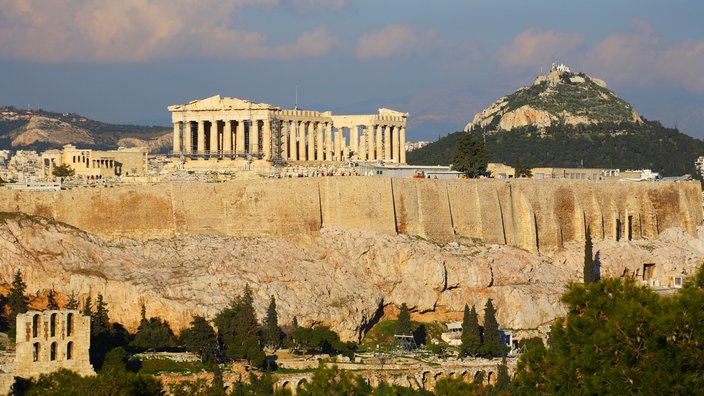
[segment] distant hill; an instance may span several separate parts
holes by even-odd
[[[696,174],[693,161],[700,155],[704,155],[704,141],[682,134],[678,130],[664,127],[657,121],[646,121],[626,102],[607,89],[604,81],[582,74],[575,75],[562,65],[547,76],[539,76],[531,87],[522,87],[512,94],[501,98],[475,116],[462,132],[455,132],[431,144],[407,154],[409,164],[449,164],[457,136],[462,133],[474,133],[486,140],[489,162],[500,162],[513,165],[518,157],[521,163],[534,167],[596,167],[626,169],[648,168],[664,175]]]
[[[0,108],[0,149],[25,150],[32,150],[43,151],[49,149],[57,149],[66,144],[72,144],[80,148],[103,150],[115,149],[121,147],[148,146],[151,152],[166,152],[170,149],[171,129],[166,127],[157,126],[123,125],[110,124],[92,120],[73,113],[59,113],[42,110],[24,110],[6,106]]]

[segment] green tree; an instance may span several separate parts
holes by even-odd
[[[402,303],[398,316],[396,325],[395,330],[395,334],[400,335],[412,335],[413,332],[412,327],[410,313],[409,309],[406,303]]]
[[[167,321],[162,321],[160,318],[154,317],[147,319],[143,310],[141,321],[133,340],[130,344],[130,346],[142,349],[163,350],[175,347],[177,343],[175,336]],[[146,308],[142,304],[143,309]]]
[[[590,228],[591,227],[587,226],[585,236],[584,260],[583,271],[583,279],[585,284],[591,283],[595,283],[594,264],[593,247]]]
[[[503,392],[509,392],[511,384],[511,379],[509,374],[505,356],[503,356],[501,364],[497,368],[497,380],[494,386],[494,391],[498,393]]]
[[[48,294],[47,297],[47,309],[50,310],[56,310],[60,309],[60,308],[56,300],[54,290],[50,289]]]
[[[492,299],[490,298],[485,305],[484,314],[484,322],[481,352],[484,356],[491,357],[499,356],[503,351],[500,341],[499,329],[499,325],[496,318],[496,311],[493,305]]]
[[[354,347],[354,343],[345,343],[340,340],[339,335],[327,326],[317,326],[313,328],[301,327],[295,329],[292,335],[295,344],[299,347],[309,352],[316,352],[332,354],[340,353],[351,357]]]
[[[75,292],[72,291],[68,301],[65,307],[65,309],[70,310],[77,310],[78,308],[78,302],[75,295]]]
[[[486,173],[487,165],[487,154],[486,147],[483,141],[476,136],[470,133],[465,133],[458,136],[456,147],[452,154],[451,161],[455,170],[462,172],[468,177],[475,178],[480,176]]]
[[[532,172],[531,168],[526,165],[521,163],[520,161],[520,157],[516,155],[516,159],[514,165],[514,178],[519,178],[523,177],[528,178],[532,177]]]
[[[465,382],[461,377],[451,376],[447,376],[437,380],[435,387],[435,394],[438,396],[474,395],[482,395],[487,394],[487,389],[481,384]]]
[[[462,325],[462,330],[460,352],[461,357],[470,356],[474,357],[479,354],[481,345],[481,330],[478,321],[478,315],[474,304],[471,309],[471,311],[466,303],[464,311],[464,315]]]
[[[228,358],[235,359],[246,359],[255,366],[260,367],[264,364],[265,355],[261,348],[260,337],[260,328],[256,318],[256,313],[253,306],[253,294],[249,285],[246,285],[242,295],[235,297],[228,307],[224,308],[215,318],[215,323],[218,329],[218,335],[225,350],[225,354]]]
[[[85,316],[91,316],[92,318],[92,300],[90,295],[88,296],[87,296],[84,302],[82,313]]]
[[[8,319],[9,323],[9,333],[11,337],[14,337],[16,333],[16,318],[18,314],[28,312],[28,299],[25,294],[27,286],[26,285],[22,278],[21,271],[17,270],[10,288],[7,299],[7,305],[10,310],[10,314]]]
[[[219,356],[219,346],[217,337],[213,328],[203,316],[194,316],[190,327],[181,331],[180,340],[187,350],[194,353],[200,357],[202,362],[217,361]]]
[[[278,348],[281,344],[281,330],[278,324],[278,317],[276,309],[276,302],[274,296],[271,296],[269,305],[267,310],[267,314],[263,330],[264,340],[266,346],[273,348]]]
[[[297,391],[297,395],[306,396],[332,396],[343,395],[356,396],[369,395],[372,390],[363,378],[354,374],[350,371],[339,369],[336,365],[331,367],[327,367],[322,364],[314,372],[310,382],[306,383],[303,388]]]
[[[67,177],[74,176],[75,174],[75,170],[68,164],[60,164],[62,165],[58,165],[53,168],[53,176],[58,177]]]
[[[517,394],[659,394],[664,389],[673,394],[695,394],[704,388],[704,341],[704,331],[701,325],[704,321],[704,267],[700,267],[694,277],[688,280],[683,288],[673,296],[661,296],[646,286],[639,284],[633,279],[607,279],[588,284],[571,283],[562,299],[567,311],[567,317],[556,319],[550,335],[551,348],[523,354],[519,359],[514,387]]]

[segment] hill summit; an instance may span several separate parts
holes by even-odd
[[[608,123],[614,124],[627,123],[643,124],[643,120],[629,103],[620,98],[613,92],[607,88],[605,81],[580,73],[574,74],[565,64],[553,65],[549,74],[538,76],[531,87],[522,87],[512,94],[502,97],[481,112],[475,115],[473,121],[466,125],[465,131],[480,130],[490,133],[501,131],[510,131],[516,128],[533,126],[543,133],[549,127],[559,125],[571,125],[571,126]]]

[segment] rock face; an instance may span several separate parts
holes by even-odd
[[[111,318],[134,330],[138,324],[141,303],[146,305],[147,315],[164,317],[175,329],[186,327],[195,313],[211,318],[248,284],[253,288],[258,317],[263,318],[270,295],[276,298],[280,324],[290,323],[295,315],[301,325],[328,324],[346,340],[356,340],[388,309],[406,303],[422,321],[424,316],[439,320],[460,318],[465,304],[476,305],[481,317],[487,298],[493,298],[502,328],[534,329],[565,313],[559,299],[567,282],[582,280],[582,243],[574,242],[547,254],[538,255],[511,246],[455,243],[439,245],[418,238],[357,229],[344,230],[338,227],[323,227],[317,235],[300,237],[296,242],[275,238],[210,235],[180,236],[147,240],[121,239],[107,242],[76,228],[44,218],[3,213],[0,223],[0,282],[9,285],[16,270],[21,269],[30,295],[43,297],[52,288],[64,297],[74,292],[81,298],[102,294],[107,302]],[[648,275],[664,286],[675,277],[691,275],[704,257],[704,246],[701,229],[696,239],[676,228],[664,231],[657,239],[636,241],[596,241],[594,251],[598,252],[603,276],[642,276],[643,263],[654,264]]]
[[[362,229],[391,235],[404,234],[443,244],[468,238],[481,240],[485,243],[515,246],[531,252],[550,252],[574,241],[583,242],[585,225],[589,225],[596,239],[655,239],[666,228],[680,227],[691,236],[696,236],[696,227],[702,223],[701,187],[698,182],[629,183],[602,181],[493,180],[422,180],[375,177],[327,177],[272,180],[239,180],[222,183],[175,182],[156,185],[119,187],[107,189],[82,189],[54,192],[27,192],[0,190],[0,211],[21,212],[48,217],[73,225],[107,240],[123,238],[147,239],[194,235],[228,235],[238,237],[282,238],[290,241],[318,235],[322,228],[339,227],[345,230]]]
[[[585,75],[578,75],[565,71],[556,70],[545,76],[539,76],[531,87],[522,87],[512,94],[501,98],[479,113],[475,115],[472,121],[466,125],[465,131],[480,130],[490,133],[502,130],[507,131],[517,128],[528,126],[536,127],[540,132],[545,132],[548,127],[561,124],[566,125],[597,124],[605,122],[614,123],[642,123],[643,121],[630,104],[619,98],[611,91],[607,89],[604,81]]]

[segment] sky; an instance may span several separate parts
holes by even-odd
[[[602,79],[620,97],[631,103],[642,116],[701,139],[704,133],[704,1],[698,0],[551,0],[131,0],[109,1],[73,0],[0,0],[0,105],[76,113],[103,122],[169,125],[170,117],[167,106],[218,95],[269,103],[284,108],[298,108],[345,114],[370,114],[381,106],[409,113],[407,140],[433,140],[463,128],[479,112],[499,98],[533,82],[536,76],[547,73],[553,62],[566,64],[571,70]]]

